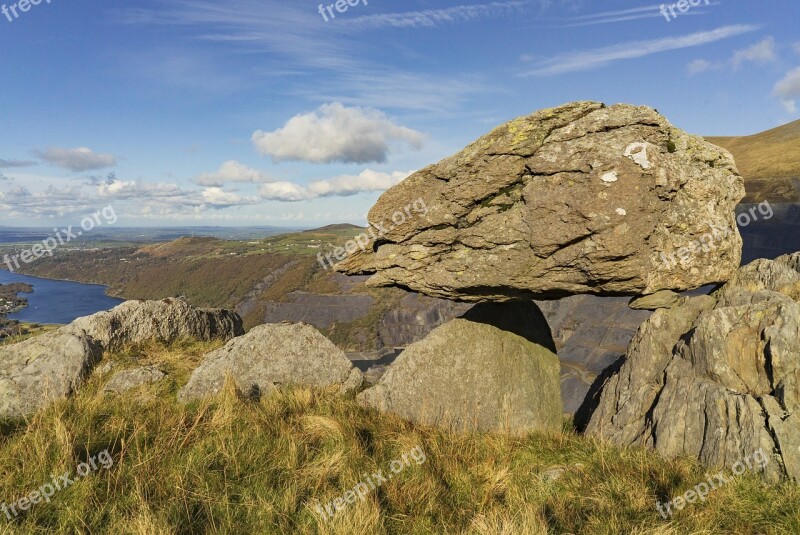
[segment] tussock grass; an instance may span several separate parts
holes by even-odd
[[[360,407],[353,400],[328,391],[291,388],[255,401],[242,399],[230,381],[218,397],[184,406],[175,401],[175,394],[198,361],[214,344],[178,343],[169,348],[156,345],[128,349],[110,357],[119,368],[154,363],[170,373],[166,380],[120,396],[101,393],[105,377],[93,376],[78,396],[40,412],[26,422],[5,422],[0,428],[0,501],[12,502],[51,480],[51,475],[75,472],[77,464],[107,448],[115,462],[109,470],[101,468],[10,521],[0,513],[0,533],[226,534],[318,533],[325,534],[435,533],[474,534],[574,534],[800,533],[800,490],[793,483],[770,487],[748,473],[711,494],[705,502],[689,505],[667,522],[656,513],[655,500],[666,501],[706,479],[703,469],[689,460],[667,461],[641,449],[617,449],[571,433],[514,438],[490,434],[458,434],[422,427]],[[428,456],[423,464],[414,463],[327,522],[319,519],[314,507],[342,495],[370,474],[383,469],[418,445]]]

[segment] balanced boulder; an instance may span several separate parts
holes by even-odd
[[[57,400],[73,395],[102,356],[102,347],[84,333],[77,333],[67,328],[62,328],[53,332],[43,334],[15,344],[0,346],[0,417],[20,417],[29,415]]]
[[[255,327],[244,336],[233,339],[222,348],[206,355],[185,386],[179,393],[179,400],[187,401],[216,394],[221,390],[228,375],[234,380],[239,390],[251,397],[256,397],[282,385],[325,387],[338,386],[342,392],[360,389],[364,380],[362,373],[352,365],[343,352],[313,327],[303,324],[268,324]]]
[[[200,309],[192,307],[183,300],[170,298],[159,301],[127,301],[109,311],[101,312],[75,320],[69,327],[76,332],[85,332],[107,350],[116,350],[128,344],[142,343],[150,341],[169,343],[182,339],[210,340],[215,339],[227,340],[244,334],[242,321],[238,314],[224,309]]]
[[[710,467],[729,467],[761,450],[770,454],[770,462],[758,468],[771,480],[786,476],[800,481],[800,301],[800,253],[773,260],[758,260],[740,269],[730,282],[711,295],[691,298],[670,309],[658,310],[643,324],[631,343],[624,358],[598,380],[575,421],[589,434],[623,445],[635,444],[651,447],[667,457],[691,456]]]
[[[359,394],[358,399],[362,404],[425,424],[458,430],[500,431],[517,434],[533,431],[557,431],[561,429],[562,413],[559,382],[560,369],[558,358],[549,348],[553,343],[548,331],[542,339],[543,328],[521,325],[526,317],[521,313],[516,326],[508,324],[509,315],[500,319],[511,330],[504,330],[490,323],[491,311],[477,310],[471,313],[472,320],[464,318],[455,319],[435,329],[424,339],[409,346],[390,366],[377,385]],[[528,333],[545,345],[510,331]],[[536,306],[531,304],[516,304],[517,309]]]
[[[369,221],[379,227],[381,237],[369,248],[358,250],[336,267],[347,274],[374,274],[367,283],[373,286],[398,286],[436,297],[475,302],[531,298],[554,298],[575,294],[620,295],[647,295],[663,290],[685,290],[727,280],[741,263],[741,240],[734,218],[734,207],[744,195],[743,181],[729,152],[677,129],[652,108],[619,104],[608,107],[598,102],[578,102],[524,116],[501,126],[454,155],[416,173],[383,194],[369,213]]]

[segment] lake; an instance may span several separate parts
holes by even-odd
[[[8,318],[26,322],[46,324],[67,324],[77,318],[112,308],[125,301],[104,294],[106,287],[101,285],[92,285],[33,277],[0,270],[0,283],[5,284],[17,282],[30,284],[35,292],[28,294],[19,294],[28,300],[28,307],[18,312],[9,315]]]

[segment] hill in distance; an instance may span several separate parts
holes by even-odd
[[[760,202],[766,200],[781,202],[796,203],[800,202],[800,120],[764,132],[748,136],[728,137],[705,137],[710,142],[726,149],[733,154],[739,170],[745,179],[747,194],[744,202]]]

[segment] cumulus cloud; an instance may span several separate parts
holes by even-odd
[[[777,56],[776,52],[775,41],[773,37],[768,37],[763,40],[751,46],[741,50],[737,50],[731,60],[734,69],[738,69],[743,63],[748,62],[763,64],[777,61]]]
[[[416,149],[421,148],[424,137],[422,133],[395,123],[379,110],[345,106],[338,102],[323,105],[316,111],[295,116],[281,128],[272,132],[256,131],[252,137],[252,141],[261,153],[272,157],[274,161],[296,160],[317,163],[356,163],[385,162],[392,143],[404,142]]]
[[[201,194],[203,200],[210,206],[216,208],[222,208],[234,206],[239,206],[251,204],[255,204],[260,201],[256,199],[243,197],[232,191],[226,191],[219,187],[211,187],[203,190]]]
[[[35,162],[29,161],[12,160],[8,160],[0,158],[0,169],[5,168],[12,168],[27,167],[35,165]]]
[[[384,191],[399,183],[413,172],[402,172],[384,173],[368,169],[357,175],[344,175],[328,180],[314,181],[307,186],[303,186],[290,182],[279,182],[264,184],[259,190],[259,194],[263,199],[287,202],[295,202],[314,199],[322,197],[343,197],[355,195],[360,193]]]
[[[94,153],[91,149],[84,147],[74,148],[50,147],[43,151],[35,151],[39,157],[52,164],[70,171],[77,172],[100,169],[114,166],[117,162],[117,157],[111,154]]]
[[[797,99],[800,98],[800,66],[791,71],[781,80],[776,84],[773,90],[773,94],[781,99],[784,106],[789,113],[796,113],[797,109]]]
[[[203,186],[221,187],[228,183],[262,183],[271,181],[269,176],[262,172],[251,168],[234,160],[223,162],[218,171],[211,173],[205,173],[198,176],[193,182]]]
[[[88,210],[91,205],[91,200],[79,186],[56,187],[50,186],[43,190],[33,191],[23,186],[16,186],[0,193],[0,210],[7,211],[9,215],[22,218],[35,217],[47,217],[62,216],[77,213]]]

